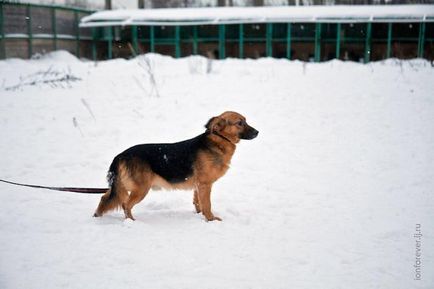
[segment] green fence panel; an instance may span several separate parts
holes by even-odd
[[[196,55],[198,54],[198,31],[197,26],[193,26],[193,54]]]
[[[371,47],[371,37],[372,23],[370,22],[368,23],[367,24],[366,34],[365,45],[364,62],[367,63],[370,61]]]
[[[320,51],[321,53],[321,23],[316,23],[315,30],[315,41],[314,58],[315,62],[319,62],[321,58]]]
[[[219,25],[219,59],[224,59],[225,57],[225,30],[226,26],[224,25]]]
[[[273,24],[271,23],[267,23],[266,28],[266,56],[268,57],[272,57],[272,42]]]
[[[340,59],[340,55],[341,39],[341,23],[337,23],[336,32],[336,50],[335,55],[336,59]]]
[[[175,58],[180,58],[181,56],[180,38],[180,26],[175,26]]]
[[[132,39],[133,56],[136,56],[140,51],[139,52],[138,37],[138,30],[137,26],[133,26],[131,27]]]
[[[107,57],[108,59],[112,59],[113,55],[113,27],[111,26],[107,26],[105,30],[105,37],[107,41],[107,45],[108,53]]]
[[[288,23],[287,26],[287,33],[286,42],[287,46],[286,53],[287,59],[291,59],[292,55],[291,54],[291,40],[292,42],[291,35],[291,30],[292,26],[291,23]]]
[[[424,53],[425,37],[425,22],[421,22],[423,23],[420,23],[418,45],[418,56],[419,58],[423,58]]]
[[[56,10],[57,9],[53,8],[51,10],[52,33],[53,37],[53,46],[54,50],[57,50],[57,37],[56,14]]]
[[[243,24],[239,24],[239,58],[244,58],[244,26]]]
[[[79,13],[89,14],[94,11],[84,9],[72,8],[56,5],[51,5],[8,2],[0,1],[0,36],[2,40],[0,46],[0,58],[4,58],[8,55],[15,55],[14,50],[6,51],[6,49],[16,49],[14,48],[8,48],[8,42],[25,41],[28,45],[24,47],[25,53],[20,57],[31,57],[34,53],[42,51],[41,47],[50,51],[59,49],[59,41],[69,41],[72,48],[70,51],[80,57],[81,39],[79,27]],[[23,17],[18,19],[11,14],[4,15],[5,11],[16,11],[17,9],[23,11]],[[66,12],[70,12],[73,18],[63,19],[58,15]],[[66,26],[71,32],[67,32],[63,31]],[[21,44],[21,49],[25,46]],[[59,28],[59,24],[63,25]],[[16,48],[16,45],[11,46]]]
[[[150,26],[150,50],[153,54],[155,51],[155,28],[154,26]]]
[[[28,5],[26,7],[26,20],[28,39],[28,57],[31,58],[32,54],[32,42],[33,36],[32,38],[31,21],[32,21],[30,7],[32,6]]]
[[[391,50],[392,34],[392,23],[388,23],[388,28],[387,41],[387,45],[386,58],[390,58],[391,56]]]
[[[0,35],[1,39],[0,46],[0,59],[4,59],[5,57],[5,42],[4,25],[3,7],[3,5],[0,5]]]
[[[349,59],[357,61],[361,59],[366,63],[375,59],[393,57],[392,45],[393,41],[411,42],[415,56],[417,40],[417,57],[428,56],[424,46],[433,41],[429,31],[430,23],[419,22],[419,32],[412,39],[408,39],[401,35],[401,31],[392,23],[382,24],[381,33],[377,30],[376,25],[369,22],[363,23],[353,23],[354,29],[348,29],[348,24],[336,23],[336,39],[334,39],[335,32],[330,35],[326,36],[326,26],[321,23],[309,24],[309,31],[297,31],[297,25],[290,23],[286,23],[287,27],[286,37],[283,26],[281,34],[276,34],[281,27],[272,23],[258,23],[258,27],[251,36],[243,33],[252,33],[249,24],[238,24],[238,36],[223,24],[216,25],[211,36],[200,36],[201,26],[194,24],[188,40],[184,40],[181,34],[181,26],[170,27],[175,33],[169,37],[163,38],[159,36],[156,26],[149,26],[149,34],[142,38],[151,52],[155,52],[156,43],[169,47],[176,58],[181,58],[185,42],[191,45],[188,50],[197,55],[203,43],[205,47],[218,45],[218,58],[222,59],[226,58],[226,51],[232,56],[238,43],[238,58],[244,58],[245,54],[250,55],[252,50],[259,49],[261,55],[269,57],[284,57],[286,44],[286,56],[289,60],[295,55],[291,48],[304,53],[307,49],[311,58],[313,52],[315,62],[319,62],[326,55],[329,59],[335,51],[335,57],[339,59],[343,54],[350,55]],[[107,49],[107,58],[111,59],[113,55],[114,36],[113,27],[95,28],[83,28],[88,30],[80,31],[79,26],[80,17],[93,11],[83,9],[71,8],[55,5],[47,5],[7,2],[1,1],[0,6],[0,57],[13,56],[15,52],[21,49],[20,57],[31,57],[33,53],[41,52],[41,42],[48,43],[44,51],[55,50],[66,47],[78,57],[86,55],[79,54],[91,49],[93,60],[99,59],[103,54],[97,49]],[[132,49],[132,54],[140,54],[139,38],[140,28],[134,24],[131,28],[131,40],[125,38],[121,33],[121,41],[127,42],[131,41]],[[9,13],[13,8],[22,11],[18,20],[10,17],[15,13]],[[40,22],[48,24],[42,25],[45,30],[37,28]],[[356,52],[356,57],[351,57],[351,49]],[[32,15],[47,15],[41,18],[33,17]],[[41,8],[46,9],[44,13],[40,12]],[[251,47],[245,46],[247,40]],[[45,23],[38,19],[46,19]],[[63,16],[69,13],[69,17]],[[25,17],[24,21],[20,20]]]
[[[96,27],[93,27],[91,28],[92,32],[92,58],[95,62],[97,59],[97,46],[96,48],[97,31]]]
[[[80,58],[80,34],[79,23],[78,12],[76,11],[74,11],[74,21],[76,25],[76,33],[75,37],[76,45],[76,57]]]

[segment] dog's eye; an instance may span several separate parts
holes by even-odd
[[[237,122],[236,125],[241,126],[243,126],[244,122],[241,120]]]

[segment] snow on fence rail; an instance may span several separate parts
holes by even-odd
[[[226,7],[204,8],[162,9],[135,9],[100,11],[83,18],[80,27],[94,27],[116,25],[206,25],[260,23],[304,23],[308,22],[335,23],[380,22],[434,22],[434,5],[395,5],[391,6],[379,5],[343,5],[339,6],[311,6],[259,7]]]

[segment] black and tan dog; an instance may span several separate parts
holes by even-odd
[[[144,144],[131,147],[114,158],[108,173],[109,190],[103,195],[94,215],[96,217],[102,216],[105,212],[122,206],[126,218],[134,219],[131,212],[132,207],[143,199],[151,188],[182,189],[194,189],[194,198],[193,202],[198,213],[202,213],[208,221],[222,220],[212,214],[211,207],[210,194],[213,183],[225,174],[228,169],[237,144],[242,139],[253,139],[258,135],[258,131],[246,123],[245,117],[235,112],[225,112],[219,116],[211,118],[205,126],[206,132],[194,138],[177,143],[167,144]]]

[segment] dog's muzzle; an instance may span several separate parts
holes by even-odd
[[[258,131],[252,127],[248,126],[247,126],[245,130],[240,134],[240,138],[243,139],[249,140],[253,139],[257,137],[259,133],[259,131]]]

